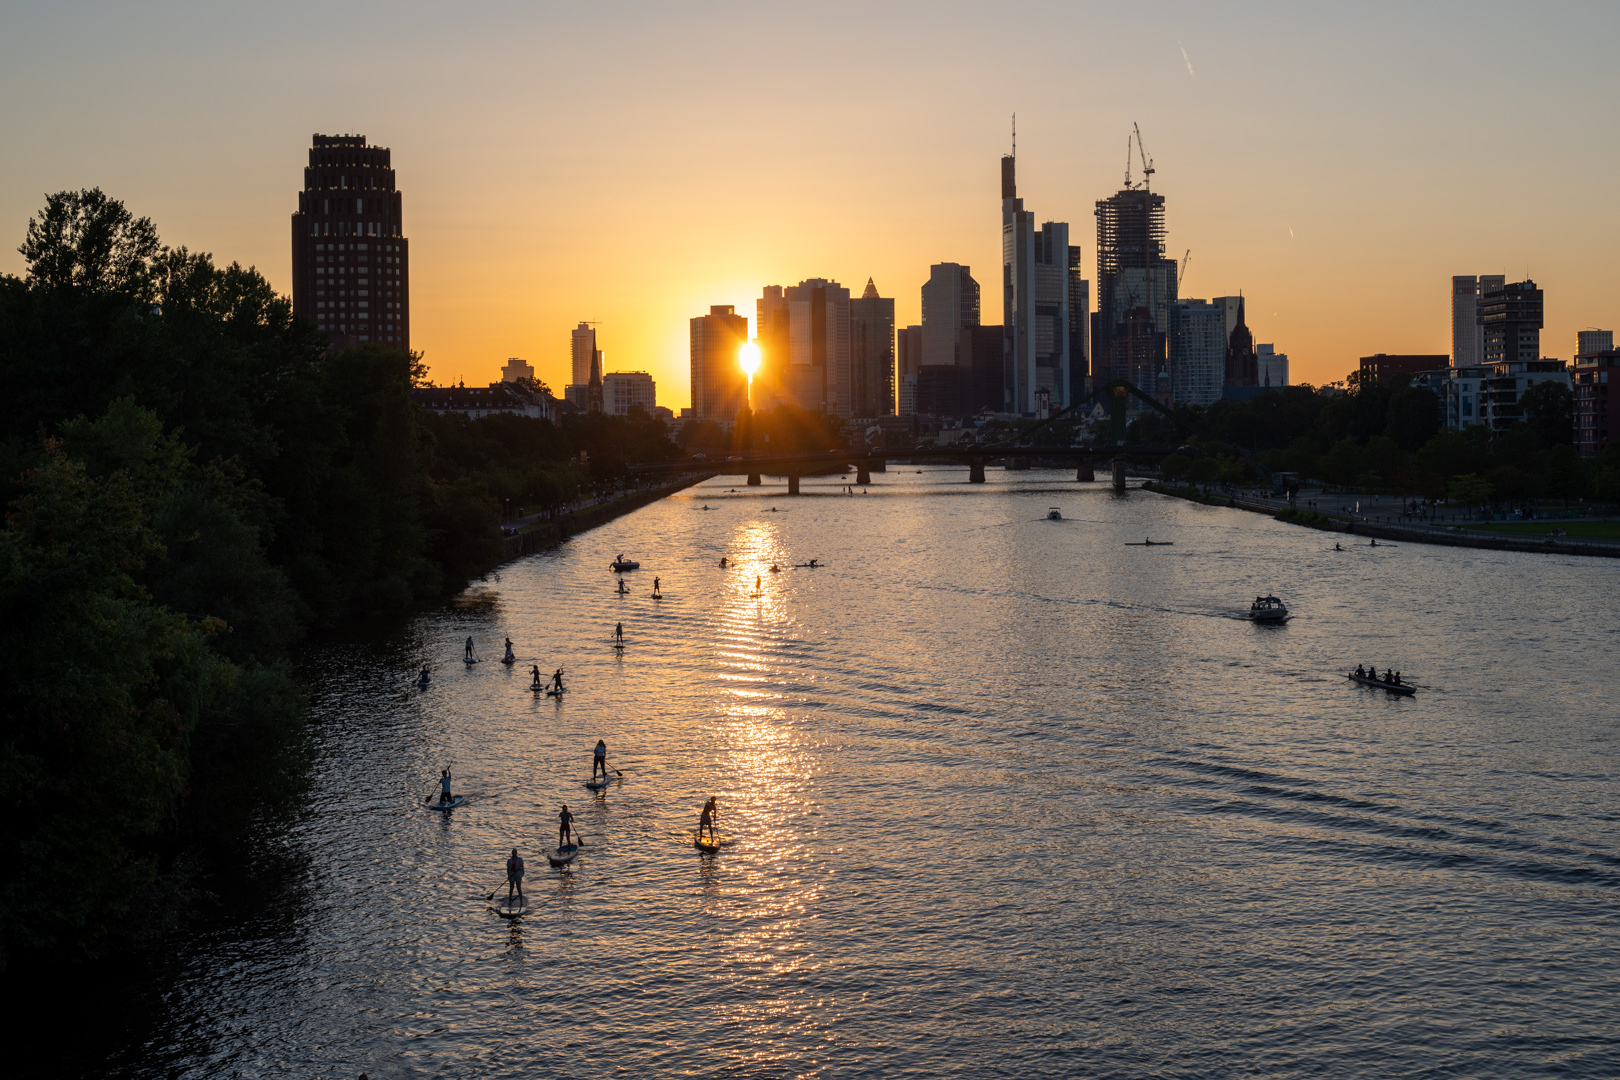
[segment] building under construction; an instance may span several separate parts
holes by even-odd
[[[1096,204],[1098,277],[1097,310],[1093,316],[1092,349],[1094,379],[1099,383],[1126,378],[1148,394],[1169,393],[1167,334],[1170,308],[1178,299],[1178,269],[1175,260],[1165,257],[1165,197],[1150,191],[1146,177],[1139,186],[1132,186],[1127,172],[1126,187]],[[1143,155],[1144,175],[1151,178],[1152,165]]]

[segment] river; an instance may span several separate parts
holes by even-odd
[[[313,657],[315,766],[302,812],[264,825],[245,853],[261,885],[221,899],[220,916],[181,938],[110,1014],[114,1046],[97,1048],[96,1074],[115,1077],[956,1076],[1613,1076],[1620,1072],[1620,687],[1620,561],[1365,542],[1136,491],[1124,498],[1056,471],[1000,472],[969,486],[962,468],[880,473],[868,494],[843,495],[841,478],[806,479],[801,498],[715,479],[508,567],[449,606],[385,631],[322,644]],[[513,845],[528,859],[529,916],[509,924],[485,907]],[[1394,666],[1421,689],[1411,701],[1350,685],[1342,673],[1359,662]],[[562,800],[575,810],[587,846],[567,871],[545,865]],[[700,803],[717,794],[725,849],[707,858],[690,841]],[[446,764],[470,802],[446,817],[420,807]],[[582,789],[599,736],[623,777],[599,798]],[[528,665],[565,669],[570,691],[560,704],[527,691]],[[1247,603],[1273,591],[1295,612],[1281,627],[1246,622]],[[621,598],[606,564],[619,551],[642,562]],[[515,671],[494,662],[509,635],[522,662]],[[422,663],[437,676],[426,692],[409,686]],[[470,634],[485,663],[459,663]]]

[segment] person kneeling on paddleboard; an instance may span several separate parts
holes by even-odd
[[[447,768],[442,771],[440,783],[441,787],[441,794],[440,803],[442,804],[452,802],[452,779],[450,770]]]
[[[706,830],[711,844],[717,843],[714,831],[714,823],[718,815],[716,797],[711,796],[703,807],[701,812],[698,833],[700,840]]]
[[[594,749],[592,780],[595,780],[599,770],[602,777],[607,779],[608,771],[605,763],[606,749],[605,742],[600,738]]]
[[[519,900],[523,899],[522,881],[524,874],[524,862],[514,847],[506,864],[508,891],[508,902],[512,899],[514,887]]]
[[[559,834],[558,847],[559,851],[567,847],[572,833],[571,825],[574,818],[567,806],[563,803],[559,816]]]

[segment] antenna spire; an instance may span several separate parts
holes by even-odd
[[[1012,115],[1012,156],[1016,159],[1016,111]]]

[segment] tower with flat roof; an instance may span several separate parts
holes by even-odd
[[[333,348],[374,341],[410,350],[408,240],[403,236],[402,203],[389,148],[368,145],[364,135],[314,135],[292,223],[293,306],[295,313],[309,318],[329,334]]]

